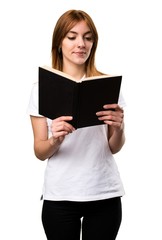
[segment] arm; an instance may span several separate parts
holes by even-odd
[[[52,121],[51,128],[52,133],[52,137],[48,138],[48,130],[47,125],[46,118],[42,117],[37,117],[31,116],[31,120],[34,138],[34,151],[37,158],[41,160],[44,160],[52,156],[57,150],[67,134],[71,133],[75,129],[70,124],[66,122],[72,119],[70,116],[60,117]]]
[[[108,136],[109,145],[112,153],[114,154],[120,151],[120,150],[123,146],[125,142],[124,124],[125,123],[121,124],[124,125],[120,128],[119,129],[115,128],[111,127],[113,126],[109,126],[108,131],[109,131]]]
[[[114,154],[120,151],[120,150],[123,146],[125,142],[124,123],[124,112],[122,108],[117,104],[108,104],[103,106],[105,110],[96,113],[96,115],[100,118],[98,119],[109,125],[108,130],[108,138],[109,146],[113,154]]]

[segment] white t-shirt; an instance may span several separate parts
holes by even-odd
[[[52,157],[48,159],[44,178],[43,195],[43,199],[48,200],[59,200],[82,201],[89,201],[98,200],[116,197],[124,195],[124,189],[115,160],[109,148],[107,138],[107,125],[103,123],[103,125],[81,128],[66,136],[59,149]],[[38,112],[38,83],[35,83],[32,90],[28,108],[28,115],[39,116]],[[123,107],[125,104],[122,96],[120,93],[119,101],[119,105]],[[51,119],[47,119],[49,138],[51,135],[50,127],[51,123]]]

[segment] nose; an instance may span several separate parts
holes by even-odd
[[[82,48],[80,47],[85,47],[84,37],[83,39],[83,37],[79,37],[78,40],[78,44],[77,42],[78,46],[79,47]]]

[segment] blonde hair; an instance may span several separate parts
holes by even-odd
[[[97,70],[95,66],[95,55],[98,42],[98,33],[93,21],[89,15],[85,12],[81,10],[69,10],[64,13],[58,20],[56,24],[53,32],[52,41],[52,47],[51,51],[52,57],[52,67],[58,70],[62,71],[63,67],[63,63],[62,52],[60,51],[60,47],[62,42],[66,35],[77,23],[81,21],[85,21],[90,29],[92,36],[93,40],[93,44],[90,55],[86,62],[86,75],[89,76],[101,75],[102,73]]]

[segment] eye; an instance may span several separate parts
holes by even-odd
[[[92,41],[94,39],[91,37],[86,37],[84,38],[88,41]]]
[[[85,34],[84,37],[85,40],[88,41],[93,41],[93,37],[92,34]]]
[[[70,36],[66,37],[70,40],[75,40],[77,38],[75,37],[68,37]]]

